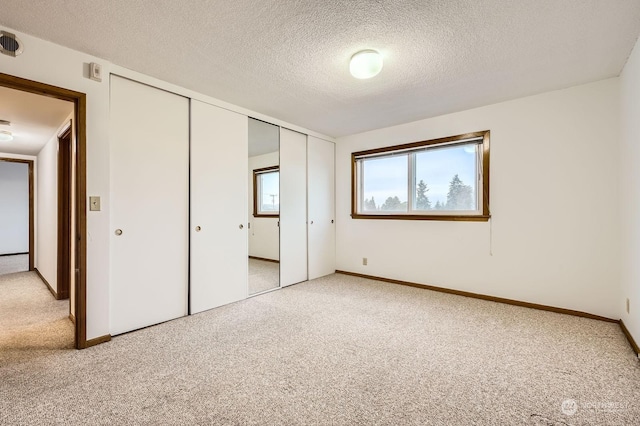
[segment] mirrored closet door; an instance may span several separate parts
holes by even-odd
[[[253,118],[249,118],[248,157],[248,172],[249,176],[248,199],[248,232],[248,249],[249,257],[248,292],[250,296],[280,287],[279,275],[280,271],[280,178],[279,127]]]

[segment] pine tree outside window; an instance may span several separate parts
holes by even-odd
[[[486,221],[490,218],[489,205],[489,130],[444,138],[352,153],[352,217],[358,219],[406,219]]]

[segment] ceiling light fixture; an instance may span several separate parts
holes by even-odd
[[[362,50],[353,55],[350,61],[350,72],[353,77],[360,79],[367,79],[376,76],[381,70],[383,66],[383,59],[379,52],[372,50]]]
[[[0,130],[0,142],[8,142],[13,140],[13,136],[11,132],[2,130]]]

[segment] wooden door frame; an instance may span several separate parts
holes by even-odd
[[[72,157],[73,153],[72,144],[72,131],[73,119],[71,125],[58,136],[58,153],[57,158],[58,162],[57,173],[58,180],[57,185],[58,198],[57,209],[57,230],[57,299],[66,299],[70,297],[71,268],[71,237],[72,215],[71,211],[72,207],[71,193],[72,177]]]
[[[76,142],[76,189],[75,193],[76,223],[75,231],[76,239],[75,265],[76,269],[75,290],[75,347],[80,350],[89,346],[86,337],[86,267],[87,263],[86,191],[86,94],[18,77],[0,73],[0,86],[72,102],[74,106],[74,118],[72,122],[75,126]]]
[[[29,210],[29,272],[34,270],[35,245],[34,240],[34,184],[34,161],[30,160],[13,158],[0,157],[0,161],[28,164]]]

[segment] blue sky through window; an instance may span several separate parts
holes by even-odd
[[[382,205],[387,198],[397,196],[401,202],[406,202],[407,198],[408,154],[394,156],[368,159],[363,162],[363,191],[364,199],[374,198],[377,206]]]
[[[416,172],[414,188],[421,179],[427,184],[428,188],[426,195],[433,206],[438,202],[446,205],[450,182],[457,173],[464,184],[471,186],[474,203],[477,197],[477,169],[476,143],[467,145],[446,147],[416,152]],[[408,192],[408,181],[409,153],[383,157],[366,159],[362,161],[363,173],[363,201],[374,197],[377,207],[381,206],[387,198],[397,196],[401,202],[407,202]]]
[[[264,173],[260,174],[261,184],[261,211],[279,211],[279,172],[274,172]]]
[[[467,145],[424,151],[416,154],[416,185],[421,179],[425,182],[429,190],[426,194],[433,206],[438,200],[441,203],[446,203],[450,183],[453,177],[457,174],[464,184],[472,187],[472,199],[476,200],[476,188],[477,184],[476,175],[476,156],[475,145]]]

